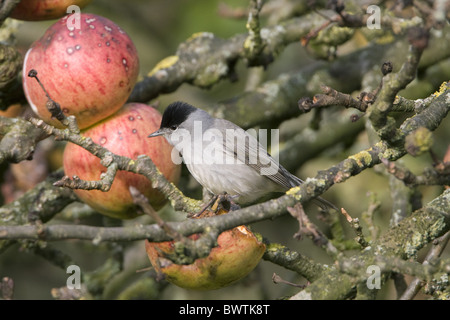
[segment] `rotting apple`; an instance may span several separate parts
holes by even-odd
[[[121,28],[111,21],[98,15],[81,13],[79,28],[74,27],[68,20],[74,18],[72,14],[64,17],[51,26],[40,39],[33,43],[31,47],[26,53],[23,66],[23,85],[25,94],[31,107],[44,121],[57,127],[62,127],[58,120],[53,119],[46,106],[47,98],[45,93],[35,79],[26,76],[31,69],[35,69],[40,80],[53,100],[59,103],[63,112],[67,115],[75,115],[80,129],[86,128],[113,114],[125,103],[137,79],[139,68],[139,61],[137,51],[131,39]]]
[[[158,129],[162,118],[161,113],[152,107],[141,103],[127,103],[117,113],[89,128],[81,132],[83,136],[89,137],[96,143],[106,148],[113,153],[128,157],[134,160],[140,155],[148,155],[166,178],[173,183],[177,183],[180,175],[180,166],[172,161],[171,156],[172,148],[162,136],[155,139],[147,139],[148,134]],[[151,181],[141,175],[124,171],[118,171],[115,177],[110,190],[106,192],[95,190],[84,190],[78,189],[74,190],[77,196],[84,202],[99,212],[112,217],[123,219],[135,218],[138,214],[128,187],[133,186],[146,196],[154,209],[159,210],[167,201],[163,195],[151,186]],[[76,176],[84,180],[99,180],[102,173],[106,172],[106,168],[100,164],[100,159],[79,146],[69,142],[65,148],[63,156],[63,166],[66,175],[70,177]]]
[[[175,254],[175,246],[173,241],[157,242],[151,242],[145,239],[145,248],[150,261],[152,265],[158,273],[164,275],[165,279],[169,282],[185,289],[204,290],[213,290],[222,288],[230,285],[241,279],[250,273],[257,265],[261,259],[265,251],[265,245],[244,225],[222,232],[217,239],[217,246],[212,248],[209,255],[204,258],[197,259],[194,263],[186,265],[176,264],[165,257],[169,255]],[[199,238],[199,234],[195,234],[188,237],[194,240]]]
[[[28,21],[40,21],[45,20],[56,19],[61,17],[67,14],[67,10],[71,5],[75,5],[80,9],[84,7],[92,1],[90,0],[21,0],[13,10],[10,15],[11,18]]]

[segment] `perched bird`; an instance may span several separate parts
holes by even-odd
[[[172,160],[180,162],[179,154],[194,178],[205,188],[214,195],[227,194],[231,196],[233,201],[240,205],[247,205],[273,197],[277,193],[283,193],[293,187],[300,185],[303,181],[288,171],[275,160],[258,141],[254,136],[230,121],[213,117],[204,111],[184,102],[174,102],[168,106],[163,114],[160,128],[147,137],[164,136],[169,143],[174,147],[176,154],[172,153]],[[321,198],[315,198],[315,202],[323,208],[329,207],[336,208],[333,204]]]

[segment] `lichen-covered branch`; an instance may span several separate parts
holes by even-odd
[[[198,33],[179,45],[175,55],[167,57],[160,62],[144,79],[136,84],[128,101],[146,102],[158,96],[159,94],[173,92],[183,83],[191,83],[199,87],[207,88],[215,84],[220,80],[228,77],[235,78],[234,67],[238,59],[246,59],[247,55],[244,49],[244,44],[248,36],[247,34],[240,34],[228,39],[222,39],[210,33]],[[311,14],[289,20],[272,27],[262,28],[260,32],[261,38],[265,45],[258,58],[259,61],[272,61],[274,56],[280,53],[287,45],[296,41],[313,27],[321,23],[322,19],[315,14]]]
[[[19,198],[13,202],[0,207],[0,226],[6,230],[12,226],[26,225],[37,220],[43,223],[47,222],[69,204],[77,200],[72,190],[65,188],[53,187],[53,183],[61,178],[63,174],[62,170],[52,174],[45,180]],[[8,240],[6,241],[0,240],[0,253],[14,242]],[[16,237],[16,240],[21,239]]]
[[[396,96],[400,90],[406,87],[415,77],[421,56],[429,41],[429,31],[423,28],[418,27],[410,30],[410,35],[409,40],[411,44],[408,55],[400,70],[396,73],[390,73],[384,77],[382,87],[374,104],[369,107],[368,112],[368,116],[374,128],[380,137],[391,144],[397,143],[400,137],[396,134],[395,123],[394,119],[389,116]]]
[[[377,240],[368,248],[361,253],[350,258],[348,265],[356,265],[357,273],[353,274],[348,271],[344,272],[338,268],[334,268],[327,271],[323,275],[304,290],[293,296],[292,299],[343,299],[352,295],[358,283],[365,282],[370,274],[367,274],[367,267],[373,265],[377,266],[377,256],[382,255],[386,261],[391,257],[395,257],[405,259],[411,258],[416,256],[418,251],[427,244],[450,230],[450,216],[448,212],[450,205],[450,190],[446,190],[445,192],[409,217],[402,220],[397,226],[392,228]],[[338,283],[340,285],[330,286],[329,283]],[[388,268],[388,273],[392,270]]]
[[[276,217],[284,213],[288,206],[294,206],[297,201],[304,203],[320,195],[336,183],[341,183],[364,170],[372,167],[376,164],[381,163],[381,159],[396,160],[408,153],[403,146],[396,149],[391,148],[381,140],[372,147],[355,154],[326,170],[320,171],[315,178],[309,178],[300,186],[291,189],[282,197],[238,210],[229,215],[199,220],[217,219],[221,223],[207,225],[221,231],[240,225]],[[401,125],[402,135],[405,136],[423,126],[430,130],[435,130],[450,110],[450,88],[443,92],[430,104],[428,108],[408,119]],[[109,151],[99,146],[78,135],[71,135],[68,130],[60,130],[41,123],[39,126],[45,127],[49,134],[55,134],[59,137],[87,147],[94,155],[101,156]],[[128,158],[114,155],[117,159],[118,166],[124,170],[132,170],[136,169],[135,173],[147,174],[151,179],[151,174],[145,169],[149,164],[145,162],[135,167]],[[177,230],[184,235],[199,232],[202,228],[200,222],[194,222],[192,218],[183,223],[182,231]],[[82,234],[78,228],[74,234],[69,234],[65,228],[62,234],[66,237],[75,237]],[[154,238],[149,234],[145,232],[145,238],[152,238],[156,241],[167,240],[167,235],[162,240],[159,232]],[[20,232],[26,231],[29,237],[36,237],[33,231],[24,227]],[[121,230],[115,230],[111,239],[116,239]],[[196,226],[192,229],[183,229],[189,226]],[[92,230],[87,238],[92,237]],[[59,237],[48,239],[53,241]],[[86,235],[81,238],[86,240]]]
[[[316,263],[307,257],[297,252],[291,250],[284,246],[280,244],[270,242],[264,238],[264,242],[266,245],[266,250],[264,254],[263,259],[282,266],[287,269],[295,272],[306,278],[308,281],[312,282],[320,277],[326,269],[326,267],[322,265]]]
[[[4,21],[9,15],[15,7],[20,1],[21,0],[6,0],[0,2],[0,25],[2,25]]]
[[[48,136],[43,131],[24,120],[19,118],[7,118],[0,116],[0,163],[9,162],[17,163],[31,158],[35,149],[37,143]]]

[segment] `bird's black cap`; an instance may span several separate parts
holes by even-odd
[[[177,101],[170,104],[166,109],[163,114],[160,128],[170,128],[175,126],[177,127],[187,119],[189,115],[197,110],[196,108],[189,104],[181,101]]]

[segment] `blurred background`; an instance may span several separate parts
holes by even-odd
[[[175,53],[179,44],[195,33],[204,31],[211,32],[222,38],[229,38],[237,34],[246,33],[246,15],[231,16],[223,13],[231,9],[236,13],[247,10],[248,1],[240,0],[93,0],[82,12],[94,13],[108,18],[123,28],[135,43],[139,54],[141,77],[147,74],[162,59]],[[263,260],[249,276],[232,286],[211,292],[199,292],[182,289],[166,283],[155,284],[152,271],[147,270],[150,266],[142,241],[122,244],[125,264],[122,271],[112,278],[103,296],[108,299],[131,297],[149,299],[275,299],[297,292],[299,289],[283,284],[274,284],[271,277],[274,273],[291,282],[306,284],[306,280],[285,269]],[[29,251],[19,243],[0,255],[0,277],[9,276],[15,281],[14,299],[52,299],[52,289],[65,286],[68,274],[45,259]],[[371,204],[378,203],[380,207],[376,210],[374,218],[376,226],[382,231],[388,229],[392,203],[389,187],[389,180],[380,168],[365,171],[343,184],[335,185],[323,197],[344,208],[354,217],[361,216]],[[224,80],[208,90],[201,89],[185,84],[173,93],[159,96],[155,101],[163,108],[175,100],[184,100],[201,108],[231,98],[245,90],[251,71],[240,61],[236,68],[239,79],[236,83]],[[306,237],[297,241],[292,237],[298,230],[298,224],[291,216],[285,215],[275,221],[264,221],[251,226],[253,230],[259,232],[273,242],[278,242],[319,262],[329,264],[334,263],[325,252],[316,246]],[[54,248],[66,253],[80,266],[82,272],[96,270],[119,249],[113,245],[105,243],[95,245],[89,242],[73,240],[49,243]],[[369,141],[366,133],[361,133],[350,143],[337,146],[329,152],[304,163],[295,173],[302,178],[315,175],[317,171],[326,169],[350,155],[368,147]],[[265,80],[274,78],[281,73],[300,69],[316,60],[301,46],[300,41],[288,46],[274,62],[269,65],[263,76]],[[49,223],[76,223],[94,225],[110,224],[115,225],[116,221],[106,221],[102,216],[94,214],[83,205],[73,204]],[[54,21],[37,22],[18,22],[17,45],[24,54],[33,41],[37,40]],[[433,149],[440,160],[445,153],[450,133],[448,118],[434,134],[435,144]],[[416,173],[421,173],[431,162],[428,154],[415,158],[407,156],[401,161]],[[303,125],[307,126],[313,114],[305,114],[282,125],[281,136],[293,126]],[[183,174],[185,178],[182,184],[187,194],[201,198],[201,193],[184,169]],[[309,216],[325,233],[329,232],[327,225],[321,221],[317,208],[312,205],[305,208]],[[368,44],[356,36],[338,51],[340,55]],[[423,195],[423,204],[440,194],[441,187],[419,187]],[[395,299],[396,293],[392,284],[388,284],[379,295],[379,299]],[[169,220],[179,220],[183,218],[166,206],[160,214]],[[130,291],[138,282],[149,287],[133,297]],[[47,171],[57,170],[60,159],[57,152]],[[348,239],[354,238],[353,231],[345,223],[344,218],[340,217]],[[151,223],[148,217],[142,217],[124,224]],[[421,94],[422,99],[439,88],[438,87],[431,85]],[[449,79],[447,74],[447,79],[435,79],[439,83]],[[450,256],[448,247],[444,256]],[[409,98],[416,98],[411,92]],[[427,247],[420,254],[426,253]]]

